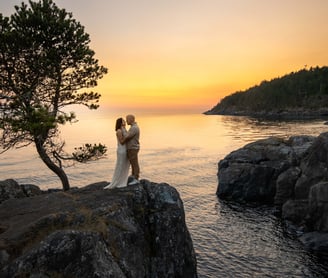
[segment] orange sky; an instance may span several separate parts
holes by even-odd
[[[328,57],[328,0],[92,0],[55,0],[58,6],[72,12],[74,17],[84,25],[91,38],[91,46],[95,51],[100,63],[108,67],[109,73],[100,81],[97,89],[102,95],[101,106],[114,112],[137,111],[147,112],[158,111],[166,112],[183,111],[201,113],[211,108],[223,97],[238,90],[242,90],[266,80],[306,67],[327,65]],[[13,5],[22,1],[0,1],[0,11],[7,16],[13,12]]]

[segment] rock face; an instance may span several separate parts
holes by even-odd
[[[117,189],[104,190],[105,182],[91,185],[84,188],[63,192],[44,193],[33,197],[16,199],[8,198],[0,204],[0,277],[134,277],[197,277],[196,266],[196,259],[191,238],[186,225],[183,204],[177,191],[172,187],[166,184],[156,184],[142,179],[140,185]]]
[[[4,201],[8,199],[15,198],[21,198],[39,195],[43,193],[38,186],[26,184],[20,185],[13,179],[7,179],[9,180],[0,181],[0,204]]]
[[[276,203],[282,203],[287,194],[289,196],[294,194],[291,188],[300,174],[298,166],[302,158],[308,149],[312,144],[315,138],[307,136],[292,137],[288,140],[273,137],[251,143],[240,149],[231,153],[219,162],[219,173],[218,171],[219,185],[217,191],[217,195],[222,198],[231,199],[243,202],[273,203],[276,196]],[[279,187],[276,186],[278,180]]]
[[[275,205],[280,210],[283,219],[299,226],[304,231],[309,233],[301,240],[310,248],[315,246],[315,250],[328,250],[327,244],[320,244],[326,236],[321,233],[328,233],[328,133],[322,133],[318,138],[307,136],[297,136],[284,140],[280,138],[270,138],[257,141],[231,153],[219,162],[217,195],[221,198],[233,200],[245,203],[251,203]]]

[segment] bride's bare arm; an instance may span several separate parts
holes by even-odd
[[[116,135],[118,139],[121,144],[124,144],[124,139],[123,134],[121,129],[119,129],[116,131]]]

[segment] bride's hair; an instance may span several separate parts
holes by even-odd
[[[115,131],[116,131],[121,128],[123,122],[123,118],[119,118],[116,120]]]

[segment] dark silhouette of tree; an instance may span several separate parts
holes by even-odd
[[[0,14],[0,127],[2,131],[0,142],[3,152],[13,148],[19,148],[34,143],[41,160],[60,178],[64,191],[70,188],[68,179],[63,169],[62,161],[70,159],[82,162],[103,156],[107,148],[101,144],[88,144],[76,149],[75,153],[69,155],[64,152],[64,143],[59,138],[59,126],[76,120],[75,114],[65,112],[63,108],[74,104],[83,105],[91,109],[97,109],[100,95],[89,90],[97,85],[97,80],[103,77],[108,71],[105,67],[98,65],[98,61],[94,57],[94,51],[89,48],[90,39],[83,26],[73,18],[71,13],[57,7],[53,0],[42,0],[38,2],[29,1],[28,5],[24,3],[19,6],[15,6],[15,13],[8,18]]]

